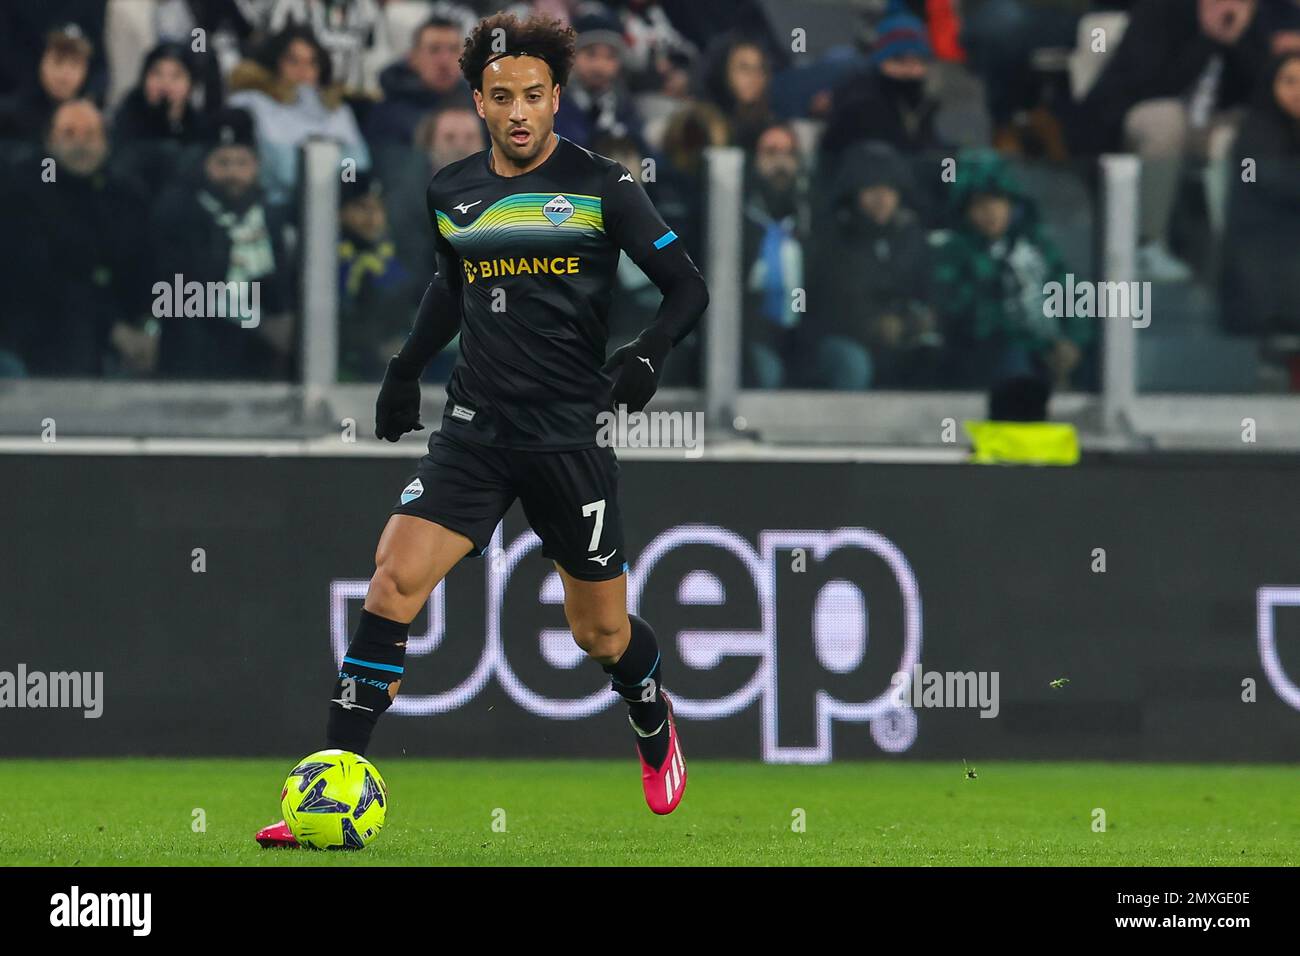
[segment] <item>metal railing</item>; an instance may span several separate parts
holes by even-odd
[[[337,262],[340,149],[330,142],[313,142],[304,147],[301,228],[301,382],[280,384],[0,379],[0,436],[39,436],[44,420],[57,420],[60,436],[195,437],[320,437],[354,423],[358,441],[369,441],[374,386],[338,384]],[[755,391],[741,388],[743,154],[724,147],[707,153],[707,264],[711,303],[705,320],[702,389],[667,389],[656,398],[656,406],[706,410],[708,426],[719,436],[735,435],[738,424],[753,435],[775,443],[943,446],[952,434],[946,423],[984,416],[985,397],[975,392],[861,392]],[[1137,383],[1140,329],[1124,319],[1109,319],[1104,331],[1098,393],[1066,392],[1053,398],[1052,416],[1078,425],[1084,449],[1191,448],[1251,450],[1260,447],[1300,449],[1300,396],[1142,394]],[[1100,279],[1125,283],[1135,277],[1140,163],[1132,156],[1101,157]],[[442,389],[425,387],[425,422],[436,422],[441,415]],[[1243,423],[1252,422],[1252,440],[1243,440]]]

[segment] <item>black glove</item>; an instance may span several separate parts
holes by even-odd
[[[405,432],[424,429],[420,419],[420,401],[419,374],[411,375],[411,370],[401,365],[397,356],[395,356],[389,361],[376,403],[376,437],[396,443]]]
[[[607,360],[601,370],[614,376],[612,403],[615,407],[625,404],[630,412],[640,412],[655,394],[662,376],[664,364],[673,343],[667,334],[654,330],[646,330],[635,340],[617,349]]]

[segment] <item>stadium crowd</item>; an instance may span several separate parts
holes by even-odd
[[[312,137],[334,138],[355,170],[341,185],[338,257],[340,380],[375,381],[402,338],[432,269],[432,238],[422,197],[430,175],[488,144],[457,62],[466,31],[486,12],[542,13],[571,23],[578,53],[556,120],[556,132],[639,171],[652,200],[706,272],[704,149],[734,144],[747,154],[742,244],[744,383],[752,388],[987,388],[1010,377],[1034,376],[1055,387],[1095,388],[1101,327],[1095,320],[1053,318],[1043,306],[1044,283],[1093,275],[1091,230],[1062,214],[1063,183],[1095,203],[1097,155],[1131,151],[1142,159],[1137,278],[1164,284],[1206,283],[1219,298],[1214,319],[1223,333],[1253,337],[1300,391],[1300,211],[1300,0],[867,0],[843,6],[844,34],[812,55],[758,0],[534,0],[530,3],[346,0],[159,0],[149,5],[148,41],[133,59],[110,10],[101,0],[47,0],[0,11],[0,200],[8,212],[0,239],[0,274],[9,297],[0,315],[0,376],[293,380],[298,373],[300,146]],[[262,318],[254,329],[233,320],[157,319],[153,287],[177,274],[201,282],[259,282]],[[657,307],[658,292],[625,256],[610,326],[614,343],[630,337]],[[668,385],[698,382],[698,349],[688,342],[664,379]],[[417,12],[406,35],[395,35],[396,6]],[[449,372],[452,353],[429,369],[431,380]],[[113,65],[139,64],[126,78]]]

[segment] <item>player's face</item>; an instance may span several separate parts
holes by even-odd
[[[549,68],[543,59],[527,56],[508,56],[490,63],[484,71],[481,91],[475,91],[474,97],[479,116],[485,120],[495,150],[515,166],[527,166],[551,141],[555,113],[559,105],[559,87],[553,82]]]

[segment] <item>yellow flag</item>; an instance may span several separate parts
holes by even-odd
[[[973,444],[972,462],[998,464],[1073,465],[1079,461],[1078,437],[1075,428],[1070,424],[1050,422],[1023,422],[969,421],[962,423]]]

